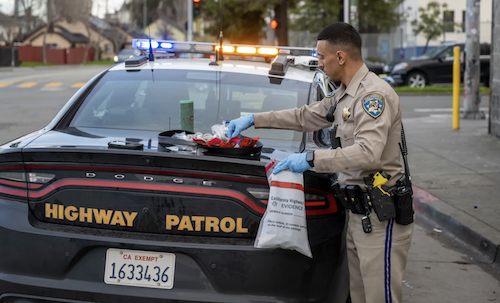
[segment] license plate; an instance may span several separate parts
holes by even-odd
[[[104,283],[109,284],[166,289],[173,289],[175,266],[175,254],[169,253],[116,249],[108,249],[106,255]]]
[[[379,74],[379,77],[383,79],[388,77],[388,75],[386,74]]]

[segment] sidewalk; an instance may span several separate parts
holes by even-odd
[[[469,245],[483,253],[488,261],[500,264],[500,138],[488,134],[488,120],[460,120],[460,130],[452,130],[452,115],[443,115],[420,118],[403,119],[409,150],[409,163],[414,187],[415,205],[416,210],[435,222],[436,228],[440,228],[443,233],[450,233]]]

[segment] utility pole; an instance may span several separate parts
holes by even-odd
[[[500,138],[500,85],[498,85],[500,82],[500,48],[495,46],[494,41],[500,40],[500,1],[492,1],[492,35],[491,44],[492,48],[490,66],[490,101],[489,124],[489,133]]]
[[[143,29],[144,33],[146,31],[147,23],[147,0],[143,0]]]
[[[12,28],[11,33],[12,37],[11,42],[11,67],[15,67],[15,54],[14,41],[18,34],[17,27],[18,22],[19,6],[19,1],[15,0],[14,7],[14,12]]]
[[[187,18],[187,41],[191,42],[192,40],[193,42],[193,0],[186,0],[184,1],[188,1]]]
[[[349,22],[355,29],[359,31],[358,12],[358,0],[350,0],[350,22]]]
[[[343,0],[343,8],[344,12],[343,17],[343,22],[348,23],[350,23],[349,12],[350,1],[348,0]]]
[[[485,113],[479,111],[480,96],[479,91],[480,69],[480,43],[479,41],[480,35],[479,16],[480,0],[467,0],[466,15],[466,38],[465,51],[466,55],[465,62],[465,81],[464,85],[465,89],[465,97],[463,119],[485,119]]]

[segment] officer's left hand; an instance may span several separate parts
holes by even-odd
[[[306,160],[306,153],[302,153],[298,154],[294,154],[289,156],[284,160],[279,163],[273,171],[273,174],[277,174],[282,171],[288,169],[292,172],[296,172],[301,173],[311,168],[312,168],[308,163]]]

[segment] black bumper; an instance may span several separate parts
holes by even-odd
[[[406,78],[407,74],[405,71],[400,71],[402,72],[397,71],[399,72],[394,72],[389,75],[393,78],[395,84],[398,85],[404,85],[405,83]]]
[[[345,302],[348,291],[345,287],[347,276],[344,246],[341,233],[320,243],[312,244],[313,260],[292,251],[255,249],[250,238],[246,244],[212,244],[209,237],[195,241],[182,241],[188,237],[159,236],[155,239],[117,231],[104,232],[89,228],[73,228],[65,230],[63,226],[38,222],[28,214],[28,204],[6,200],[0,201],[0,302],[15,302],[15,298],[38,298],[42,300],[66,302],[171,302]],[[176,257],[176,271],[173,289],[165,290],[104,284],[103,278],[106,252],[108,248],[140,250],[175,253]],[[331,220],[332,228],[343,228],[344,221]]]

